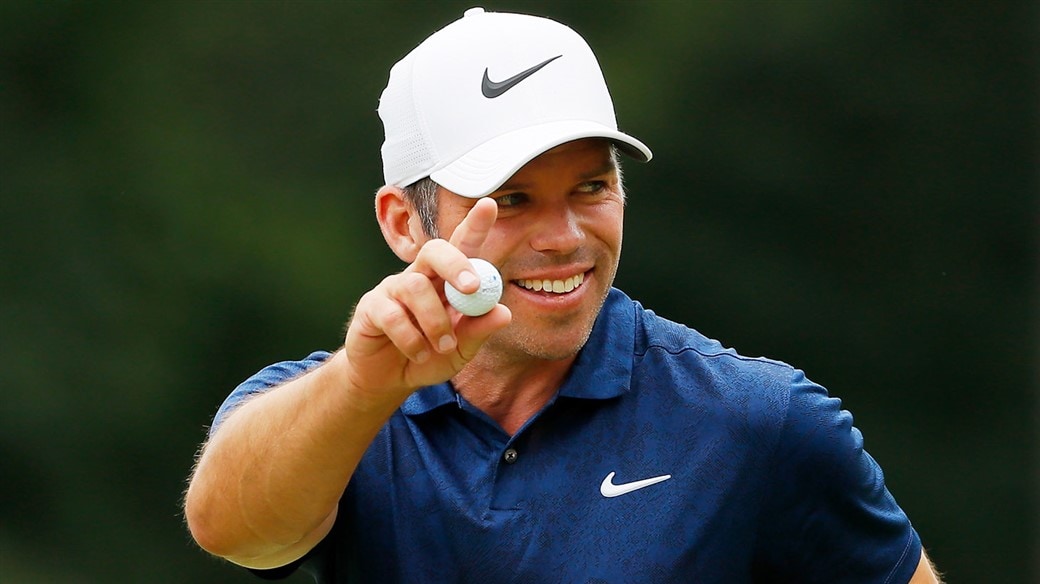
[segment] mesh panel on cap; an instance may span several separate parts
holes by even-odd
[[[379,114],[383,121],[385,133],[385,140],[382,147],[382,152],[384,167],[384,178],[388,184],[404,186],[428,175],[432,164],[432,156],[417,114],[412,93],[412,58],[406,58],[392,68],[389,82],[381,97],[379,108]]]

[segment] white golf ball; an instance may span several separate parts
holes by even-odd
[[[446,296],[450,304],[462,314],[474,317],[486,314],[498,303],[503,291],[503,284],[501,276],[495,266],[485,260],[478,258],[470,258],[471,263],[480,280],[480,288],[472,294],[464,294],[446,282],[444,286]]]

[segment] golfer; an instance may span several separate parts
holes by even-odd
[[[650,148],[618,129],[611,99],[596,58],[580,35],[551,19],[474,9],[431,36],[394,66],[378,105],[385,132],[382,154],[385,184],[375,195],[375,216],[388,246],[408,267],[376,284],[356,302],[342,348],[268,366],[235,389],[219,410],[198,459],[184,503],[189,529],[201,547],[271,580],[303,569],[320,582],[462,582],[931,583],[938,582],[917,533],[885,485],[880,467],[863,449],[863,438],[838,400],[787,363],[748,357],[652,312],[612,287],[621,254],[625,197],[619,160],[650,161]],[[475,256],[496,265],[505,286],[499,303],[483,316],[463,316],[444,299],[445,281],[464,293],[476,292]]]

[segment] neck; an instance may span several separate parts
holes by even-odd
[[[496,421],[506,433],[513,435],[552,399],[562,384],[574,360],[574,356],[559,360],[535,360],[522,363],[511,363],[495,358],[486,351],[481,351],[476,358],[464,367],[452,380],[454,387],[466,400]]]

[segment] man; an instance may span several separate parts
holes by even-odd
[[[409,266],[376,286],[358,301],[341,350],[268,367],[236,389],[219,411],[186,495],[186,517],[200,546],[266,577],[280,577],[302,566],[322,582],[937,582],[914,529],[886,489],[878,465],[862,450],[862,438],[836,400],[785,363],[742,357],[691,330],[656,316],[612,287],[621,251],[624,196],[617,152],[645,161],[652,156],[645,144],[617,130],[612,103],[593,52],[574,31],[547,19],[475,10],[433,35],[393,67],[378,109],[387,135],[382,149],[386,184],[376,195],[376,216],[389,247]],[[464,317],[445,303],[444,282],[471,293],[478,285],[468,258],[479,256],[498,266],[506,284],[500,303],[484,316]]]

